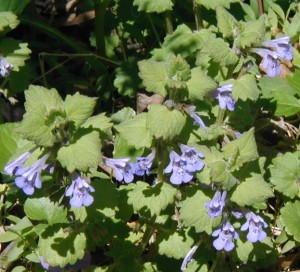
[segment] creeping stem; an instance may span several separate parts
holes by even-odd
[[[173,27],[172,20],[171,11],[166,11],[165,14],[165,20],[166,30],[167,34],[172,34],[173,32]]]
[[[201,30],[203,27],[203,22],[201,8],[199,4],[197,4],[195,0],[194,0],[193,4],[193,8],[195,16],[195,20],[196,26],[197,31]]]

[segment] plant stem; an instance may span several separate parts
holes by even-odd
[[[196,1],[193,2],[193,6],[195,17],[196,27],[197,31],[201,30],[203,28],[203,24],[201,8],[199,4],[196,3]]]
[[[260,16],[264,13],[263,0],[258,0],[259,12]]]
[[[171,11],[166,11],[165,13],[165,17],[166,33],[168,34],[172,34],[173,32],[173,27],[172,22]]]
[[[158,141],[157,146],[158,165],[157,176],[157,180],[158,182],[162,182],[164,179],[164,155],[165,149],[164,151],[163,143],[160,141]]]
[[[155,37],[160,47],[162,46],[162,43],[158,33],[151,17],[147,12],[147,16],[148,18],[152,29]]]
[[[98,53],[105,56],[106,55],[105,51],[105,47],[104,28],[105,12],[110,0],[94,0],[95,18],[95,33],[97,49]]]
[[[216,119],[216,124],[218,127],[222,126],[225,112],[225,109],[219,109],[217,118]]]
[[[215,269],[218,263],[219,257],[220,256],[217,256],[214,261],[209,271],[210,272],[214,272]]]
[[[150,239],[153,234],[155,230],[156,229],[151,226],[155,223],[156,219],[156,217],[155,215],[151,218],[149,226],[147,223],[146,229],[142,238],[142,240],[140,244],[139,245],[139,249],[142,254],[148,244]]]

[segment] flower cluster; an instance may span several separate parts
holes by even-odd
[[[214,237],[219,237],[212,243],[216,250],[220,250],[231,251],[234,247],[233,239],[238,239],[239,235],[229,221],[226,214],[225,220],[221,227],[213,232],[212,235]],[[254,212],[249,212],[245,214],[246,222],[242,225],[240,230],[243,231],[249,230],[247,236],[247,240],[251,242],[263,241],[266,237],[266,232],[262,229],[268,226],[262,217],[253,213]],[[226,202],[226,191],[223,192],[217,191],[214,196],[212,200],[206,202],[205,205],[208,210],[207,212],[210,217],[214,218],[222,215],[222,212]],[[236,219],[240,219],[244,217],[242,212],[236,211],[232,211],[232,214]]]
[[[29,157],[31,153],[30,152],[26,152],[19,157],[14,161],[7,164],[4,169],[7,174],[16,176],[15,181],[16,186],[22,189],[25,194],[30,195],[34,194],[34,188],[40,189],[42,185],[41,178],[41,174],[42,170],[45,170],[49,165],[45,163],[49,157],[49,153],[44,155],[34,163],[30,166],[24,168],[24,164]]]
[[[193,177],[193,173],[202,170],[204,166],[204,162],[199,159],[205,156],[194,148],[181,144],[180,147],[182,154],[181,156],[172,150],[169,155],[170,159],[169,165],[165,168],[164,173],[172,173],[170,180],[171,184],[179,185],[182,183],[186,183],[191,181]]]
[[[281,73],[281,69],[280,64],[282,59],[283,60],[289,61],[293,59],[293,48],[291,44],[290,43],[290,38],[287,36],[282,36],[282,37],[275,39],[263,42],[262,41],[262,46],[267,47],[265,48],[253,48],[251,51],[256,53],[259,54],[262,58],[261,66],[266,72],[269,77],[274,77],[279,74]]]
[[[123,181],[123,179],[125,183],[129,183],[133,181],[135,175],[141,176],[146,175],[144,174],[149,175],[155,155],[155,151],[152,151],[148,156],[144,157],[137,157],[137,162],[131,163],[129,162],[131,158],[121,158],[117,159],[107,158],[105,160],[105,164],[113,170],[114,177],[115,177],[117,181]]]

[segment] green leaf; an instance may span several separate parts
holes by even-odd
[[[114,127],[120,134],[120,136],[126,140],[128,144],[133,146],[137,149],[145,147],[150,147],[152,142],[152,138],[149,130],[146,123],[147,123],[147,115],[146,113],[142,113],[129,120],[124,122]]]
[[[32,1],[30,0],[6,0],[4,1],[0,1],[0,11],[9,11],[13,12],[13,13],[18,15],[22,13],[23,9]]]
[[[258,99],[260,91],[257,86],[256,80],[254,75],[247,74],[242,76],[236,80],[230,80],[230,81],[234,86],[232,95],[234,99],[238,100],[239,99],[243,101],[245,101],[248,99],[255,101]]]
[[[11,12],[0,12],[0,32],[3,33],[3,32],[11,30],[17,27],[19,23],[19,21],[16,15]]]
[[[155,105],[153,104],[147,114],[147,126],[152,136],[156,138],[171,139],[180,134],[185,124],[186,118],[184,114],[180,111],[175,109],[171,110],[166,107],[167,106],[161,105]]]
[[[133,205],[134,211],[140,214],[144,214],[150,212],[151,216],[156,215],[160,215],[161,211],[165,210],[168,205],[174,202],[177,189],[171,186],[170,184],[163,182],[158,183],[154,186],[150,186],[144,182],[138,182],[134,184],[127,185],[133,188],[128,194],[128,204]]]
[[[234,190],[230,199],[234,202],[238,204],[240,206],[247,206],[245,205],[251,206],[258,203],[264,203],[268,198],[273,197],[273,193],[270,185],[264,181],[263,177],[261,175],[257,174],[252,174],[251,177],[247,178],[239,184],[237,186],[235,190]]]
[[[203,97],[207,95],[210,91],[214,90],[218,87],[217,83],[203,72],[200,67],[196,67],[196,68],[191,69],[191,77],[192,78],[187,81],[187,85],[189,94],[189,98],[192,100],[203,100]]]
[[[274,93],[283,94],[283,93],[293,95],[295,94],[295,90],[290,86],[288,81],[286,79],[282,79],[278,77],[271,78],[269,77],[263,77],[259,79],[259,86],[261,90],[264,99],[265,98],[272,98]]]
[[[204,204],[212,199],[204,194],[203,190],[198,190],[197,189],[195,193],[195,188],[187,188],[185,197],[180,203],[180,218],[182,221],[184,226],[189,227],[194,227],[197,232],[205,232],[210,235],[215,227],[219,225],[221,221],[221,216],[213,219],[207,214],[207,209]]]
[[[236,42],[238,47],[244,48],[246,47],[250,47],[254,45],[259,45],[265,33],[265,28],[266,30],[265,23],[265,16],[260,16],[258,20],[255,20],[244,23],[242,21],[240,24],[241,32]]]
[[[111,118],[112,122],[118,124],[131,119],[135,116],[136,116],[136,113],[132,108],[128,107],[124,107],[124,108],[111,115]]]
[[[22,43],[16,40],[8,38],[4,38],[6,39],[1,39],[0,44],[0,50],[1,54],[5,57],[8,62],[14,66],[13,71],[19,71],[19,67],[24,66],[27,59],[29,59],[29,55],[31,54],[31,50],[28,48],[28,44],[26,43]]]
[[[228,9],[229,8],[231,3],[235,3],[240,1],[238,0],[195,0],[196,3],[200,5],[202,5],[207,9],[214,9],[214,11],[217,7],[221,7],[220,6]]]
[[[208,38],[207,37],[208,35],[212,36],[212,33],[205,29],[200,31],[196,33],[192,31],[189,27],[184,24],[180,24],[172,34],[167,35],[165,39],[163,44],[163,48],[165,48],[171,52],[175,54],[179,54],[183,57],[191,56],[195,51],[202,47],[204,40]]]
[[[139,75],[142,80],[142,82],[148,92],[151,92],[159,94],[163,96],[167,96],[167,91],[165,87],[166,83],[167,75],[166,66],[165,62],[158,62],[150,60],[144,60],[137,63],[140,70]]]
[[[243,133],[242,136],[237,139],[232,141],[223,148],[224,154],[224,156],[228,159],[231,164],[231,168],[236,170],[240,168],[244,163],[250,161],[259,157],[259,156],[254,135],[254,127],[247,132]]]
[[[286,21],[285,18],[285,14],[281,7],[277,4],[275,3],[271,0],[266,0],[267,4],[268,4],[269,8],[273,9],[274,12],[279,16],[282,21]],[[287,34],[289,33],[283,32]]]
[[[16,268],[15,266],[11,272],[25,272],[28,270],[23,266],[16,266]]]
[[[82,259],[85,255],[86,243],[86,237],[84,233],[80,231],[72,230],[72,231],[55,226],[49,226],[40,236],[38,245],[39,249],[39,256],[44,256],[44,261],[52,266],[58,266],[63,267],[69,264],[74,264],[78,259]]]
[[[280,219],[283,224],[284,224],[286,232],[290,235],[298,242],[300,242],[300,230],[299,226],[300,216],[300,203],[298,200],[293,203],[291,202],[287,202],[284,207],[280,210],[281,216],[280,214]]]
[[[56,203],[51,202],[48,198],[42,197],[44,198],[28,198],[25,202],[24,206],[24,210],[26,214],[30,219],[35,220],[41,220],[39,221],[45,220],[51,225],[58,223],[64,223],[68,222],[66,218],[67,214],[67,210],[66,210],[62,207],[61,207]]]
[[[300,196],[299,186],[300,168],[300,163],[299,154],[287,152],[283,155],[279,157],[274,158],[270,167],[270,172],[271,176],[270,181],[274,185],[276,190],[287,196],[291,198],[295,198],[296,196]]]
[[[159,254],[164,255],[170,258],[179,259],[183,259],[189,251],[193,245],[194,244],[194,240],[190,237],[184,233],[180,233],[177,231],[169,235],[163,235],[159,236],[158,243],[158,250]]]
[[[234,31],[236,27],[237,23],[237,20],[225,9],[221,6],[216,6],[217,25],[224,38],[232,37],[234,35]]]
[[[292,88],[297,95],[300,96],[300,69],[296,69],[294,74],[293,75],[288,77],[287,80],[288,83],[291,89],[292,86]],[[300,53],[299,52],[299,56],[300,57]],[[299,59],[300,62],[300,58]],[[286,84],[286,81],[285,82]],[[292,94],[292,91],[291,92]]]
[[[100,163],[101,159],[101,143],[99,137],[99,133],[95,131],[86,134],[82,134],[84,135],[78,137],[75,141],[67,146],[64,146],[60,148],[57,154],[57,158],[63,167],[64,167],[71,173],[76,170],[87,172],[89,168],[96,168],[99,163]]]
[[[202,49],[204,53],[206,53],[211,57],[213,61],[220,64],[220,66],[227,66],[236,64],[238,62],[238,58],[232,49],[229,48],[229,45],[222,39],[218,38],[216,39],[211,39],[207,41],[206,42]]]
[[[299,99],[298,99],[292,95],[285,93],[281,93],[275,92],[273,93],[274,99],[271,101],[275,101],[277,106],[275,112],[276,115],[279,116],[287,116],[285,117],[291,116],[297,114],[300,110],[300,103]]]
[[[174,3],[170,0],[134,0],[132,4],[138,7],[138,11],[144,11],[148,13],[154,12],[161,13],[168,10],[172,10],[173,4]]]
[[[114,125],[111,123],[111,119],[104,114],[106,113],[102,113],[88,118],[82,125],[83,128],[87,128],[91,127],[95,129],[98,129],[102,131],[106,132]]]
[[[124,95],[126,95],[132,98],[136,96],[137,91],[141,85],[141,81],[139,77],[138,76],[138,70],[137,59],[134,57],[129,57],[126,61],[122,62],[121,66],[119,67],[115,70],[116,76],[116,77],[114,81],[114,85],[118,90],[119,94]]]
[[[96,98],[92,98],[82,95],[81,96],[78,92],[71,96],[67,94],[63,107],[66,113],[68,120],[70,120],[74,122],[76,128],[80,127],[87,119],[93,112],[96,102]]]
[[[14,240],[17,240],[19,238],[19,234],[15,233],[16,232],[10,231],[8,228],[8,230],[2,233],[0,233],[0,243],[5,243],[10,242]]]

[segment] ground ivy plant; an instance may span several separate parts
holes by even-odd
[[[9,1],[10,5],[0,4],[0,61],[1,91],[0,158],[1,181],[0,188],[1,225],[0,230],[0,270],[17,272],[28,271],[199,271],[283,271],[297,267],[296,258],[299,251],[300,233],[299,224],[300,218],[299,183],[300,175],[299,120],[300,104],[299,3],[295,1],[276,1],[202,0],[186,1],[136,0],[132,1],[106,0],[82,1],[86,10],[94,10],[94,23],[85,44],[48,22],[40,21],[37,16],[29,20],[34,3],[30,1]],[[17,25],[35,27],[33,31],[51,37],[64,51],[51,53],[49,44],[43,47],[53,59],[45,62],[50,71],[46,72],[43,52],[38,63],[35,53],[39,45],[35,35],[22,32],[22,41],[15,39],[19,34]],[[15,102],[23,105],[25,111],[20,120],[9,119],[6,114]],[[68,62],[81,57],[78,71],[59,56],[69,57]],[[76,88],[86,83],[87,88]],[[294,261],[283,262],[284,257]]]

